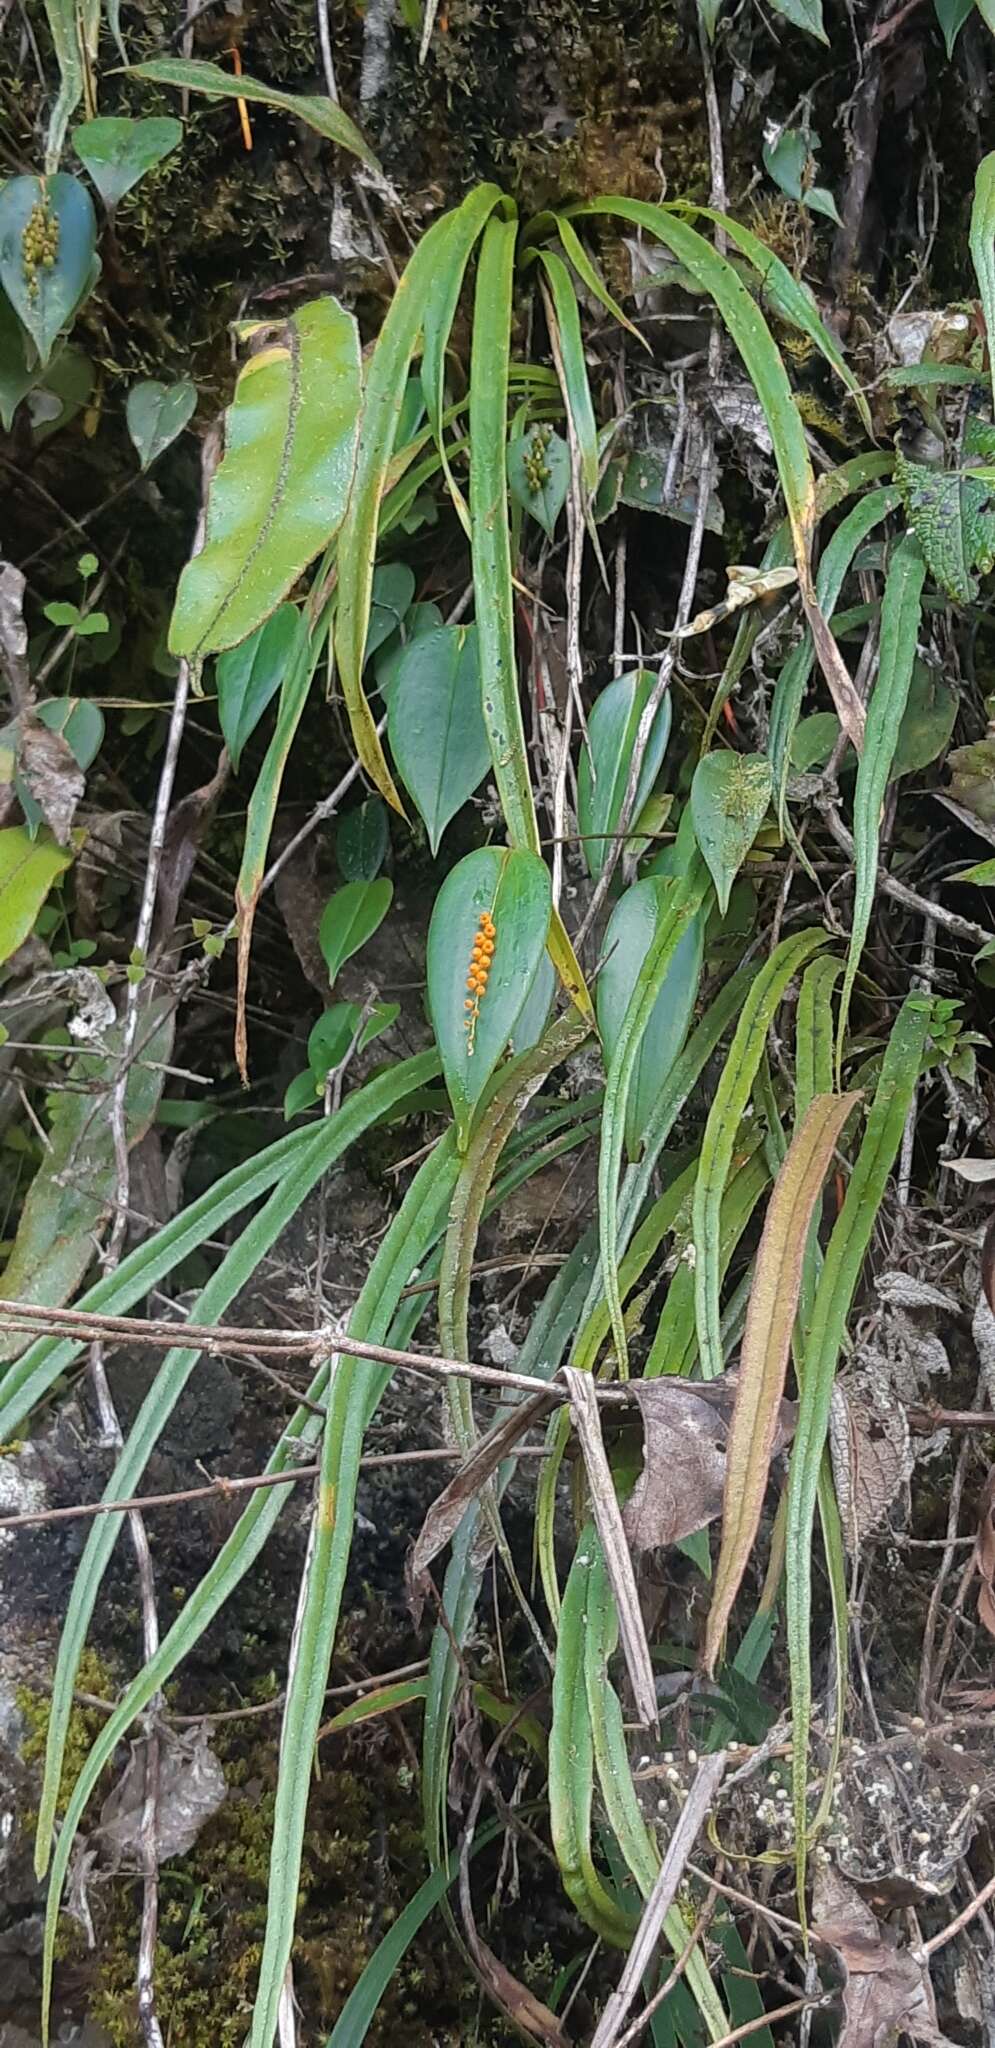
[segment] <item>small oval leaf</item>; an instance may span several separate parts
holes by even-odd
[[[507,1045],[530,992],[545,949],[551,914],[551,889],[548,871],[537,854],[487,847],[468,856],[450,872],[435,901],[428,938],[427,967],[429,1005],[457,1127],[459,1149],[466,1150],[472,1112]],[[474,967],[475,954],[482,956],[479,970]]]
[[[714,880],[721,911],[727,912],[732,884],[755,838],[771,799],[772,781],[770,765],[765,757],[724,751],[712,753],[699,763],[692,782],[691,809],[697,842]]]
[[[36,346],[43,366],[47,363],[55,340],[95,280],[96,217],[90,195],[80,179],[61,173],[45,179],[32,176],[12,178],[0,192],[0,284]]]
[[[545,424],[509,441],[507,453],[508,486],[512,497],[535,519],[550,539],[565,502],[570,474],[570,457],[566,442]]]
[[[379,927],[389,908],[394,887],[387,877],[369,882],[359,881],[348,884],[332,896],[325,908],[319,925],[319,944],[328,969],[329,985],[333,986],[341,966],[366,943]]]
[[[130,437],[139,457],[141,468],[145,472],[183,431],[196,410],[197,392],[194,384],[185,379],[169,386],[155,380],[143,380],[129,391],[126,403],[126,421]]]
[[[483,780],[491,759],[480,699],[480,672],[476,627],[444,626],[414,638],[402,657],[390,696],[388,734],[397,770],[427,829],[432,855],[436,854],[446,826]]]
[[[270,702],[282,685],[296,641],[300,622],[300,614],[294,605],[287,603],[280,606],[248,639],[219,657],[216,666],[219,722],[234,768],[238,771],[243,750]]]
[[[592,878],[598,879],[610,851],[610,841],[596,835],[613,831],[621,814],[632,754],[642,715],[656,679],[650,671],[633,670],[609,684],[598,697],[588,719],[588,746],[582,754],[578,779],[578,817],[585,858]],[[665,693],[657,711],[642,762],[633,815],[637,819],[650,794],[665,753],[671,727],[671,699]]]
[[[368,797],[364,803],[343,815],[339,822],[336,837],[336,856],[344,881],[372,881],[379,873],[389,845],[389,833],[386,807],[379,796]]]

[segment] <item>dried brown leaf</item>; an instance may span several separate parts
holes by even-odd
[[[975,1548],[974,1561],[981,1580],[978,1598],[978,1616],[982,1624],[989,1633],[995,1636],[995,1466],[989,1473],[982,1495]]]
[[[846,1882],[831,1864],[824,1867],[816,1883],[812,1937],[835,1951],[843,1976],[843,2024],[836,2048],[890,2048],[902,2032],[927,2048],[955,2048],[938,2027],[927,1965],[909,1950],[900,1950],[853,1887]]]
[[[85,790],[85,778],[66,740],[27,711],[20,718],[17,751],[17,765],[27,787],[58,843],[64,847],[68,842],[76,810]]]
[[[409,1564],[409,1580],[416,1583],[455,1533],[469,1504],[479,1495],[490,1478],[521,1436],[548,1412],[551,1396],[541,1390],[536,1396],[517,1405],[504,1421],[481,1437],[473,1450],[428,1510],[412,1551]]]
[[[633,1383],[632,1392],[642,1414],[644,1433],[644,1465],[623,1514],[623,1523],[631,1546],[638,1551],[673,1544],[713,1521],[722,1510],[726,1471],[726,1446],[738,1375],[729,1373],[709,1382],[694,1383],[671,1377]],[[795,1422],[795,1405],[782,1399],[777,1410],[777,1424],[771,1456],[789,1442]]]
[[[191,876],[201,842],[210,824],[231,770],[227,751],[222,747],[214,775],[207,783],[191,791],[173,806],[168,817],[163,844],[152,945],[155,951],[172,937],[180,903]]]
[[[3,561],[0,565],[0,667],[7,681],[14,710],[23,709],[30,697],[30,682],[27,656],[28,637],[23,615],[23,606],[26,584],[23,574],[11,563]]]
[[[835,1487],[846,1544],[852,1556],[866,1535],[881,1525],[911,1471],[909,1422],[905,1409],[895,1396],[868,1376],[857,1375],[834,1386],[830,1420],[830,1447]]]
[[[635,1716],[645,1726],[659,1727],[655,1679],[626,1531],[602,1437],[600,1415],[591,1374],[568,1366],[565,1376],[570,1388],[572,1416],[582,1450],[592,1510],[617,1611],[620,1641],[633,1694]]]

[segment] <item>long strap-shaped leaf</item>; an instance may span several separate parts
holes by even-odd
[[[563,395],[580,451],[582,474],[585,489],[589,496],[597,489],[599,464],[597,427],[591,397],[576,293],[566,266],[558,254],[543,247],[538,254],[549,281],[555,313],[563,372]]]
[[[712,1378],[722,1371],[720,1300],[720,1225],[722,1198],[731,1165],[738,1127],[748,1102],[765,1047],[767,1032],[791,978],[825,939],[824,933],[810,928],[781,942],[751,985],[715,1096],[704,1133],[694,1199],[694,1263],[696,1312],[702,1377]]]
[[[862,743],[863,707],[818,603],[812,579],[811,549],[816,517],[815,482],[802,423],[782,359],[762,313],[730,263],[696,230],[661,206],[613,196],[588,202],[578,213],[619,216],[642,228],[668,246],[714,303],[744,363],[767,420],[790,521],[802,601],[819,658],[841,722],[859,752]]]
[[[989,370],[995,402],[995,152],[984,157],[977,170],[970,228],[970,250],[977,278],[988,337]]]
[[[482,185],[470,194],[454,215],[445,215],[423,235],[410,259],[387,314],[368,367],[356,467],[339,550],[339,596],[335,644],[344,697],[359,760],[381,794],[403,815],[403,807],[386,762],[362,684],[379,516],[411,360],[443,265],[462,273],[468,256],[501,195],[496,185]]]
[[[241,73],[237,77],[216,64],[201,59],[159,58],[130,68],[133,74],[153,82],[205,93],[213,97],[225,96],[257,101],[284,111],[302,121],[328,140],[359,158],[375,171],[379,170],[378,161],[365,139],[341,108],[327,96],[294,94],[269,86]]]
[[[789,1475],[787,1533],[787,1626],[791,1673],[793,1787],[799,1915],[804,1916],[808,1816],[806,1802],[808,1747],[811,1712],[811,1662],[810,1643],[812,1526],[836,1368],[846,1322],[915,1089],[931,1020],[931,1004],[923,997],[908,997],[892,1030],[863,1139],[843,1206],[828,1243],[805,1348],[804,1376]]]
[[[687,876],[675,881],[672,906],[664,911],[637,978],[609,1065],[604,1104],[598,1178],[599,1219],[603,1284],[610,1315],[619,1374],[626,1378],[628,1370],[627,1342],[617,1271],[618,1229],[618,1180],[623,1151],[627,1102],[639,1048],[675,950],[705,899],[710,884],[702,863],[698,860]]]
[[[47,1905],[43,1966],[43,2030],[47,2042],[55,1942],[60,1901],[74,1840],[89,1799],[116,1747],[155,1693],[160,1690],[204,1633],[260,1553],[285,1504],[280,1487],[258,1490],[153,1657],[139,1672],[99,1734],[74,1785],[54,1853]],[[419,1171],[383,1243],[355,1312],[373,1342],[390,1336],[401,1349],[415,1329],[424,1305],[418,1296],[396,1308],[402,1290],[427,1253],[440,1231],[456,1168],[448,1135]],[[364,1427],[374,1412],[391,1375],[391,1368],[368,1368],[365,1386],[352,1375],[330,1393],[331,1367],[327,1358],[318,1368],[307,1391],[307,1405],[297,1408],[286,1424],[265,1470],[275,1474],[293,1463],[300,1446],[316,1443],[322,1421],[312,1408],[328,1396],[329,1411],[346,1390],[362,1400]]]
[[[246,1284],[307,1197],[336,1159],[412,1089],[411,1062],[388,1071],[351,1095],[337,1113],[308,1134],[309,1145],[284,1174],[268,1200],[227,1253],[191,1309],[193,1322],[216,1323]],[[105,1571],[122,1528],[123,1518],[104,1514],[93,1521],[74,1580],[59,1648],[47,1735],[45,1770],[37,1820],[35,1860],[39,1878],[47,1867],[79,1661]],[[135,1493],[141,1475],[202,1353],[196,1349],[177,1347],[167,1353],[140,1408],[103,1494],[103,1500],[122,1500]]]
[[[643,1374],[647,1380],[662,1375],[689,1377],[693,1372],[698,1356],[698,1345],[694,1274],[681,1256],[669,1284]],[[747,1144],[742,1127],[736,1143],[744,1155],[725,1187],[721,1206],[717,1263],[720,1285],[757,1204],[769,1185],[771,1174],[758,1131],[753,1131]],[[679,1239],[674,1248],[680,1250]]]
[[[715,1574],[704,1645],[704,1668],[712,1674],[759,1526],[800,1292],[807,1227],[843,1125],[859,1097],[816,1095],[796,1131],[774,1187],[757,1256],[741,1352],[738,1380],[727,1445],[721,1547]]]
[[[854,802],[855,888],[851,935],[841,995],[837,1039],[837,1072],[842,1059],[850,1000],[872,912],[879,860],[880,816],[907,702],[917,652],[925,562],[917,539],[910,533],[900,543],[889,562],[882,605],[878,673],[868,707],[864,754],[858,769]]]

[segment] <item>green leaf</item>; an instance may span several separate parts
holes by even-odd
[[[912,677],[889,777],[889,782],[901,776],[921,772],[942,754],[951,738],[959,707],[959,695],[943,673],[925,662],[917,660],[914,664]]]
[[[371,796],[362,804],[341,816],[336,831],[336,857],[341,874],[346,881],[372,881],[380,871],[389,846],[389,831],[386,807],[379,796]]]
[[[466,857],[449,873],[436,898],[428,936],[427,971],[429,1005],[457,1127],[460,1151],[466,1151],[473,1112],[504,1050],[527,999],[545,949],[550,920],[551,894],[549,873],[539,857],[520,850],[484,848]],[[494,925],[493,948],[483,992],[478,995],[467,990],[474,947],[488,920]]]
[[[995,887],[995,857],[990,857],[957,873],[950,878],[961,883],[987,887]]]
[[[92,201],[84,185],[77,178],[61,173],[45,179],[29,176],[12,178],[0,191],[0,285],[36,346],[42,366],[47,365],[58,333],[67,325],[94,281],[96,222]]]
[[[244,642],[220,655],[215,666],[220,727],[237,774],[244,748],[268,706],[283,683],[296,643],[301,617],[295,605],[283,603]]]
[[[800,129],[781,128],[772,140],[765,140],[762,153],[764,166],[775,183],[792,199],[801,202],[804,196],[806,173],[815,167],[807,133]]]
[[[379,518],[417,336],[443,293],[448,321],[436,342],[440,389],[445,346],[466,262],[486,220],[501,196],[496,185],[477,187],[453,214],[445,215],[420,238],[404,272],[400,289],[394,294],[366,371],[364,404],[347,519],[338,552],[338,604],[335,645],[342,688],[356,750],[362,766],[385,800],[400,812],[403,808],[384,757],[362,684]],[[433,418],[436,384],[426,372],[426,399]]]
[[[169,386],[154,380],[145,380],[132,387],[126,400],[126,421],[129,434],[138,454],[142,471],[146,471],[183,431],[196,411],[197,393],[195,385],[186,379]]]
[[[508,487],[514,500],[536,520],[550,539],[565,504],[570,475],[570,457],[566,442],[545,423],[535,426],[528,433],[509,440],[507,450]]]
[[[371,602],[364,657],[364,664],[400,627],[411,604],[415,588],[415,575],[407,564],[398,562],[379,565],[374,572],[371,589]]]
[[[299,119],[325,138],[358,158],[374,171],[380,170],[377,159],[359,130],[337,104],[327,97],[288,93],[266,85],[243,73],[236,77],[216,64],[196,59],[158,58],[130,68],[132,75],[185,91],[203,92],[213,97],[241,98],[275,107]]]
[[[975,0],[934,0],[935,12],[944,37],[947,58],[950,59],[960,31],[974,9]]]
[[[677,945],[643,1035],[630,1088],[626,1122],[626,1143],[630,1158],[638,1157],[641,1141],[661,1089],[683,1046],[694,1010],[703,958],[704,916],[693,921]],[[611,1063],[629,1002],[662,915],[672,894],[672,886],[660,877],[651,876],[632,884],[615,905],[603,942],[603,964],[596,986],[597,1016],[606,1062]]]
[[[722,1200],[732,1164],[740,1123],[749,1101],[766,1044],[767,1033],[791,978],[826,938],[823,932],[811,928],[782,941],[753,980],[740,1012],[737,1029],[713,1098],[701,1147],[693,1210],[694,1278],[698,1340],[702,1378],[713,1378],[723,1370],[720,1305]]]
[[[53,884],[71,863],[73,851],[60,847],[45,829],[33,841],[23,825],[0,830],[0,962],[7,960],[28,937]]]
[[[183,136],[182,122],[172,117],[127,118],[95,118],[75,128],[72,139],[75,152],[89,173],[106,207],[112,213],[121,199],[137,182],[178,146]]]
[[[698,0],[698,16],[707,38],[710,44],[714,39],[714,34],[718,19],[721,12],[722,0]]]
[[[322,914],[319,929],[319,944],[328,969],[329,985],[333,986],[341,966],[360,949],[378,929],[388,911],[393,893],[393,885],[387,877],[369,881],[350,882],[331,897]]]
[[[567,267],[558,253],[542,247],[538,254],[551,289],[562,372],[561,381],[564,401],[579,449],[583,484],[589,500],[597,489],[599,472],[598,431],[591,397],[577,295]]]
[[[284,1122],[288,1122],[306,1110],[314,1110],[317,1106],[322,1092],[316,1085],[312,1070],[308,1068],[294,1077],[285,1090],[283,1105]]]
[[[793,768],[800,774],[807,773],[826,764],[839,738],[841,726],[834,712],[817,712],[800,720],[794,730],[791,740],[790,761]]]
[[[795,26],[811,34],[824,43],[828,43],[828,38],[824,29],[821,0],[772,0],[775,12],[782,15]]]
[[[588,717],[588,745],[582,751],[578,774],[578,825],[583,838],[583,852],[591,877],[597,880],[612,850],[611,841],[599,835],[613,833],[620,817],[639,725],[656,680],[651,670],[631,670],[606,686],[598,696]],[[637,820],[659,774],[670,733],[672,706],[669,692],[662,697],[644,751],[632,817]]]
[[[710,754],[697,765],[692,784],[690,803],[696,838],[713,878],[722,914],[728,909],[731,888],[768,809],[772,791],[771,769],[766,757],[725,751]]]
[[[444,627],[419,635],[408,645],[398,667],[389,702],[388,735],[398,773],[427,829],[432,855],[436,854],[446,826],[480,784],[490,764],[490,753],[481,705],[478,643],[476,627]]]
[[[330,1006],[317,1021],[309,1034],[307,1050],[312,1077],[318,1087],[323,1088],[328,1074],[341,1063],[348,1051],[356,1032],[362,1012],[359,1003],[341,1002]]]
[[[270,615],[311,561],[337,531],[345,512],[355,459],[360,409],[359,341],[355,320],[329,297],[301,307],[241,372],[226,420],[225,453],[209,488],[205,546],[187,565],[181,577],[169,632],[170,652],[191,657],[237,645]]]
[[[910,527],[918,539],[932,576],[944,591],[958,603],[969,603],[977,596],[977,572],[988,573],[995,559],[995,516],[992,483],[966,470],[942,471],[909,461],[898,451],[894,472]],[[970,420],[964,434],[964,452],[967,457],[976,445]]]
[[[970,228],[970,250],[977,278],[988,337],[989,368],[992,381],[993,400],[995,400],[995,151],[983,158],[977,170]]]
[[[87,700],[69,697],[58,697],[39,702],[35,707],[35,715],[48,729],[61,734],[69,747],[79,767],[84,771],[92,765],[102,742],[105,728],[103,713],[99,706]]]
[[[864,751],[859,762],[854,800],[855,884],[851,936],[841,994],[837,1041],[837,1074],[841,1066],[851,996],[872,913],[878,868],[881,812],[909,693],[920,627],[922,593],[926,564],[915,536],[905,535],[889,562],[883,595],[877,675],[868,706]]]
[[[408,648],[414,639],[445,624],[440,607],[431,601],[412,604],[405,617],[403,627],[379,651],[373,665],[378,689],[386,702]]]
[[[100,0],[45,0],[45,12],[60,73],[60,89],[50,116],[46,142],[45,169],[47,174],[57,171],[69,120],[83,97],[86,73],[92,74],[100,27]]]

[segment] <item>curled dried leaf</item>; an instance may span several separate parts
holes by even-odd
[[[696,1384],[672,1377],[633,1383],[632,1393],[641,1411],[645,1436],[643,1468],[624,1511],[623,1523],[630,1545],[637,1551],[673,1544],[707,1525],[721,1513],[726,1477],[726,1446],[738,1375],[730,1372],[715,1380]],[[783,1398],[779,1403],[771,1456],[783,1448],[793,1434],[796,1406]]]

